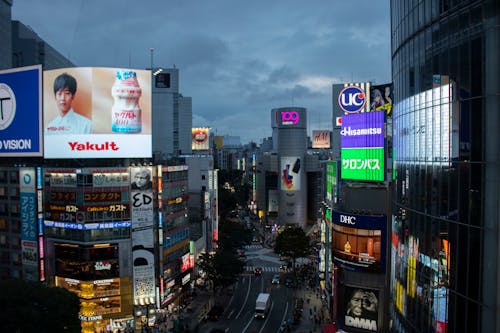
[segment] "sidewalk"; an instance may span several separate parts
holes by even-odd
[[[303,309],[300,324],[291,326],[291,332],[300,333],[309,333],[313,332],[320,333],[322,324],[329,323],[329,315],[325,305],[323,305],[320,294],[317,288],[313,289],[303,287],[296,290],[296,297],[304,300],[303,305]]]

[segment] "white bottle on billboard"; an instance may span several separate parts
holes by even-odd
[[[114,103],[112,107],[112,131],[118,133],[137,133],[142,131],[142,112],[139,105],[139,100],[142,94],[142,90],[138,82],[136,72],[132,71],[121,70],[116,72],[116,78],[111,90],[111,93],[114,99]]]

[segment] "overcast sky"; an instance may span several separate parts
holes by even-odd
[[[240,136],[243,144],[252,141],[259,143],[271,134],[271,109],[286,106],[298,106],[308,108],[308,134],[315,129],[332,129],[332,98],[331,85],[335,83],[369,81],[379,84],[390,82],[390,21],[388,0],[184,0],[13,0],[12,18],[29,26],[43,39],[78,66],[149,68],[151,61],[150,48],[154,48],[153,57],[154,67],[179,68],[181,95],[193,97],[193,126],[209,126],[220,135]]]

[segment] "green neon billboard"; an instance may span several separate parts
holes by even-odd
[[[384,148],[341,148],[341,178],[348,180],[379,181],[385,181]]]

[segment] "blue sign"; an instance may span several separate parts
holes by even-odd
[[[100,230],[105,229],[124,228],[128,228],[133,224],[129,221],[111,222],[87,223],[85,224],[83,223],[60,222],[45,220],[44,223],[45,227],[51,227],[67,229],[80,230]]]
[[[338,99],[338,103],[340,107],[344,112],[349,113],[359,113],[364,107],[366,103],[366,96],[364,90],[356,86],[348,86],[340,91]]]
[[[18,68],[0,71],[0,156],[42,156],[43,153],[41,135],[41,65]]]

